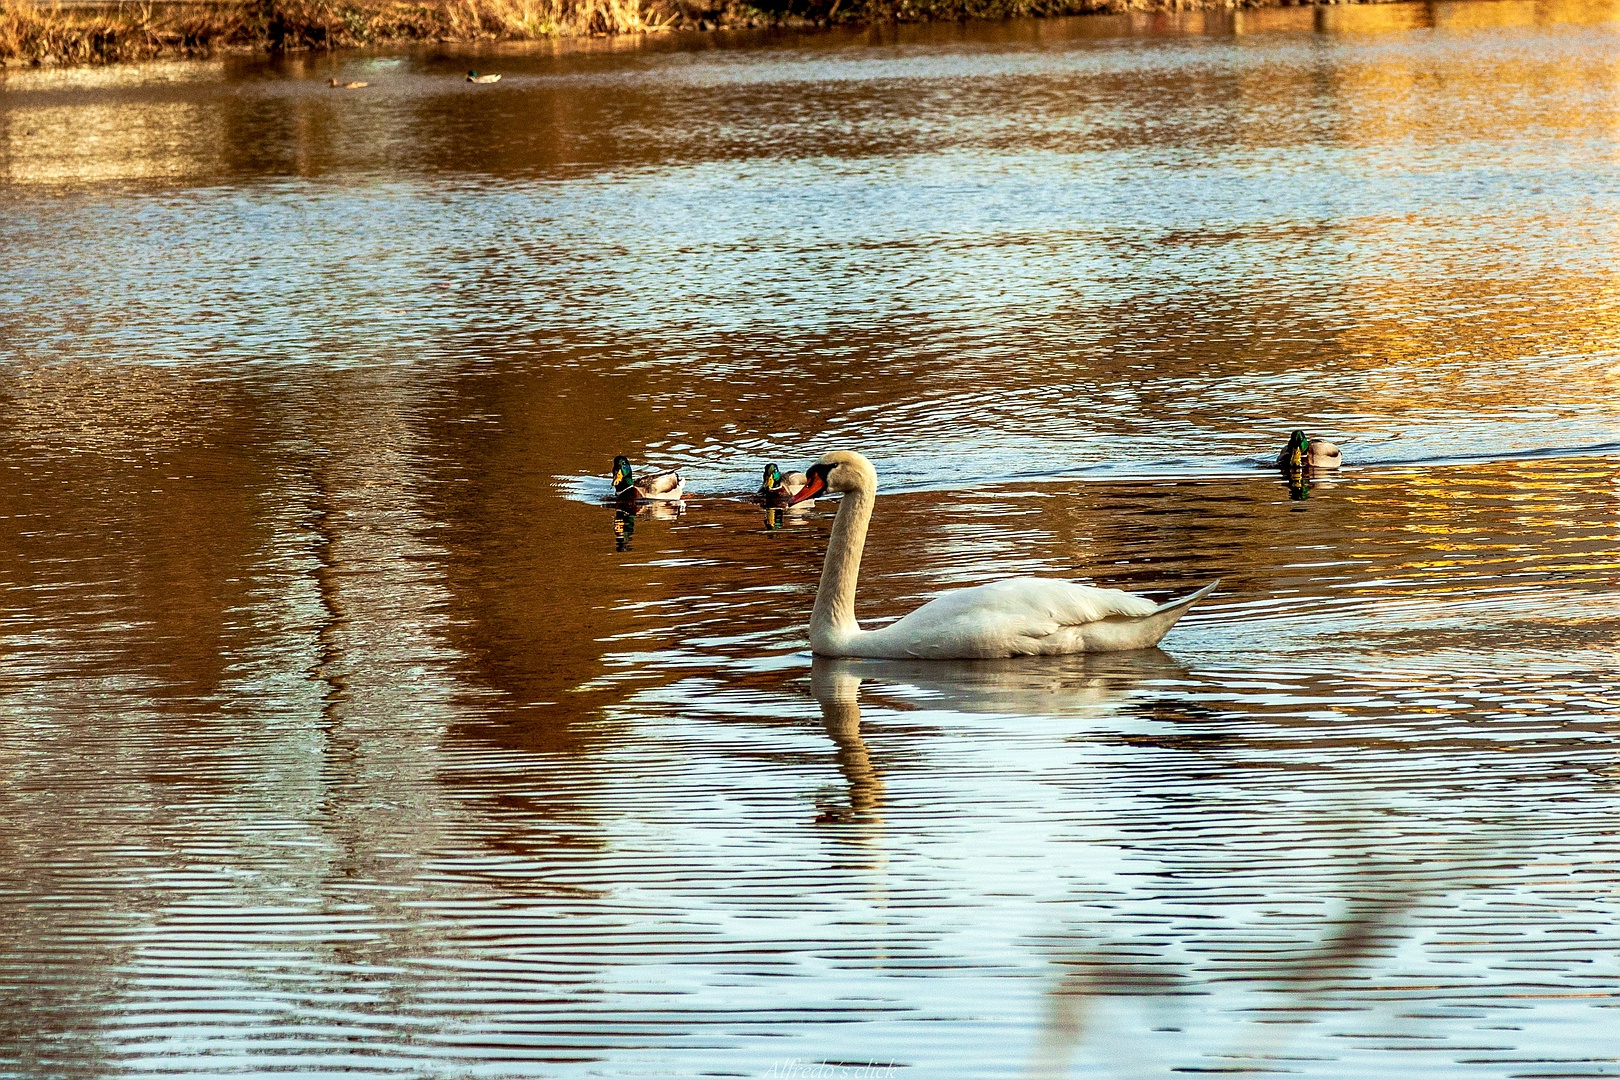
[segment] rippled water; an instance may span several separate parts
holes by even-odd
[[[1620,1075],[1620,753],[1620,290],[1620,7],[1500,1],[768,36],[698,37],[478,55],[443,52],[0,74],[0,995],[0,1075],[273,1073],[431,1076],[772,1075],[967,1077],[1276,1072],[1322,1077]],[[805,627],[832,506],[778,523],[740,499],[768,459],[794,467],[839,446],[867,451],[883,479],[860,607],[880,621],[951,585],[1034,571],[1169,595],[1220,577],[1219,593],[1148,654],[937,666],[809,660]],[[598,503],[616,452],[685,468],[695,496],[680,514],[622,519]],[[1298,425],[1342,443],[1349,466],[1299,499],[1262,464]],[[504,73],[493,88],[459,81],[469,65]]]

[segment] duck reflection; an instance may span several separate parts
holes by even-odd
[[[1314,487],[1319,486],[1325,481],[1330,484],[1340,479],[1337,473],[1308,468],[1289,470],[1283,474],[1289,490],[1290,500],[1302,503],[1310,498]],[[1303,507],[1295,507],[1292,509],[1303,509]]]
[[[616,550],[622,552],[631,550],[637,517],[664,521],[677,520],[685,511],[684,503],[674,502],[644,502],[635,505],[617,504],[614,510],[613,530]]]
[[[787,526],[801,527],[808,524],[809,518],[796,507],[788,509],[780,507],[766,507],[764,511],[764,527],[767,532],[776,532]]]

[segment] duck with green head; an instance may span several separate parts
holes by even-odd
[[[788,507],[795,496],[807,485],[808,479],[805,473],[798,472],[782,474],[774,462],[765,467],[761,487],[755,497],[769,507]],[[801,508],[813,507],[813,499],[797,505]]]
[[[1289,441],[1277,458],[1276,467],[1285,472],[1304,470],[1321,471],[1338,469],[1343,461],[1341,451],[1335,444],[1323,439],[1310,439],[1303,430],[1294,430],[1291,435]]]
[[[469,70],[466,77],[466,81],[481,84],[492,84],[497,82],[501,79],[501,75],[497,73],[491,74],[480,74],[475,70]]]
[[[612,480],[615,500],[622,503],[657,502],[677,502],[683,497],[684,482],[678,472],[673,470],[654,474],[639,480],[635,478],[628,458],[622,454],[614,458]]]

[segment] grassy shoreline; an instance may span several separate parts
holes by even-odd
[[[427,42],[494,42],[768,26],[860,25],[881,22],[964,21],[1102,13],[1157,12],[1303,6],[1308,0],[752,0],[464,0],[168,0],[64,5],[0,0],[0,65],[98,64],[232,52],[260,54]]]

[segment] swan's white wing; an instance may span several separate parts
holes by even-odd
[[[1000,657],[1082,651],[1077,638],[1084,627],[1116,616],[1139,617],[1153,614],[1158,608],[1152,601],[1119,590],[1097,588],[1055,579],[1015,578],[950,592],[929,602],[892,625],[861,636],[854,654],[893,658],[951,658]]]

